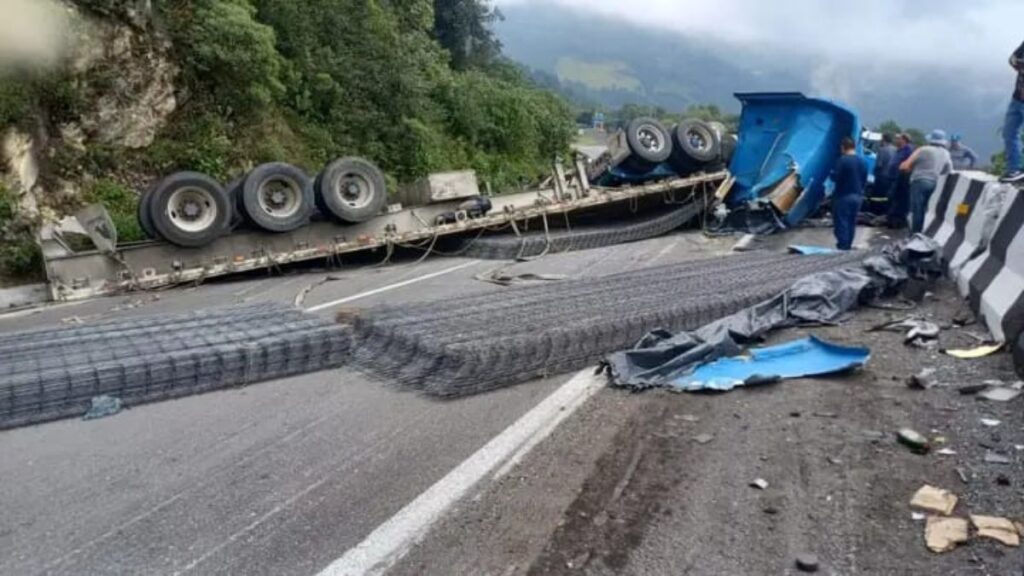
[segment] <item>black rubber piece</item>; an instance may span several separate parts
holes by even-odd
[[[242,183],[238,205],[249,222],[266,231],[279,233],[292,231],[308,223],[314,208],[314,195],[312,183],[308,175],[301,169],[286,163],[277,162],[259,165],[245,176]],[[262,208],[260,202],[261,187],[275,181],[287,188],[287,193],[296,196],[297,204],[289,215]]]
[[[230,181],[225,187],[225,191],[228,196],[228,200],[232,207],[232,219],[228,229],[234,230],[244,225],[246,221],[241,207],[242,185],[245,179],[244,175]]]
[[[631,155],[630,162],[635,165],[639,164],[651,168],[668,160],[672,153],[672,141],[670,133],[662,123],[654,118],[640,117],[631,121],[626,128],[626,136]],[[654,149],[645,146],[641,133],[646,130],[651,130],[661,145]]]
[[[720,160],[721,154],[721,138],[715,129],[703,121],[692,119],[681,122],[672,129],[673,150],[672,165],[682,173],[689,173],[698,170],[702,165],[707,164]]]
[[[161,238],[154,225],[150,210],[150,199],[155,188],[158,182],[152,182],[140,196],[137,207],[137,220],[145,236],[150,239],[159,240]]]
[[[181,247],[199,247],[207,245],[221,236],[228,230],[232,219],[232,207],[224,190],[219,184],[207,175],[196,172],[180,172],[168,176],[155,187],[151,195],[148,208],[156,231],[166,241]],[[186,231],[177,226],[168,214],[168,206],[173,193],[186,187],[197,188],[207,192],[212,200],[212,205],[206,208],[216,208],[216,216],[208,226],[201,230],[193,231]]]
[[[334,161],[324,168],[318,177],[319,185],[316,190],[317,204],[321,210],[346,223],[359,223],[367,221],[381,213],[387,202],[386,182],[383,173],[376,165],[362,158],[346,157]],[[346,202],[345,191],[348,182],[357,182],[364,187],[368,197],[365,202],[358,206],[354,206]]]
[[[546,235],[542,232],[529,232],[521,235],[507,234],[480,237],[466,241],[459,249],[459,254],[470,258],[504,260],[535,257],[545,253],[549,254],[592,249],[654,238],[665,234],[689,222],[699,214],[700,208],[694,204],[688,204],[655,216],[600,226],[577,227],[569,231],[556,231]]]

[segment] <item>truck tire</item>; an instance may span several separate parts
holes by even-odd
[[[306,224],[313,210],[313,191],[310,179],[303,170],[289,164],[277,162],[260,165],[246,175],[241,185],[237,206],[249,221],[261,229],[271,232],[287,232],[292,231]]]
[[[738,145],[738,137],[734,134],[726,134],[722,141],[722,161],[727,167],[730,163]]]
[[[694,163],[698,165],[707,164],[719,160],[721,153],[721,138],[717,131],[707,123],[699,120],[685,120],[674,127],[672,134],[673,144],[676,150],[675,164],[686,165],[690,166]]]
[[[137,209],[137,220],[146,238],[155,240],[160,239],[160,237],[154,226],[152,216],[150,210],[150,199],[155,188],[158,182],[154,182],[149,185],[139,198]]]
[[[364,159],[353,157],[347,157],[336,160],[325,167],[319,177],[319,185],[316,191],[320,208],[344,223],[359,223],[364,222],[378,215],[384,209],[387,199],[386,185],[383,173],[372,163]]]
[[[180,172],[168,176],[155,187],[150,197],[148,208],[156,231],[166,241],[181,247],[200,247],[208,244],[222,235],[229,228],[233,211],[225,191],[219,184],[206,175],[195,172]]]
[[[647,117],[640,117],[631,121],[626,129],[627,142],[630,150],[632,163],[637,167],[649,169],[668,160],[672,153],[673,148],[671,135],[664,125],[655,119]]]
[[[241,176],[229,182],[225,187],[225,191],[228,197],[228,201],[232,207],[232,218],[228,229],[232,231],[243,225],[245,221],[241,207],[242,186],[246,176]]]

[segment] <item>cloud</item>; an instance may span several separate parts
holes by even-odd
[[[13,67],[40,66],[49,66],[55,64],[68,46],[70,35],[71,15],[68,8],[53,0],[0,0],[0,52],[0,72]]]
[[[629,2],[622,0],[497,0],[498,6],[537,3],[555,4],[586,11],[603,13],[635,23],[722,40],[744,46],[761,46],[775,50],[781,49],[840,61],[849,60],[877,62],[881,64],[951,67],[969,67],[975,70],[1005,73],[1007,56],[1024,40],[1024,0],[861,0],[841,3],[828,0],[787,0],[781,3],[758,0],[642,0]]]

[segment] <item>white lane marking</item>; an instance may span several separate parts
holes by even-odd
[[[534,446],[541,440],[537,439],[538,432],[546,430],[549,434],[554,428],[553,422],[560,422],[570,415],[605,385],[603,379],[591,368],[579,373],[441,479],[372,532],[359,544],[351,549],[320,572],[317,576],[339,576],[381,574],[390,568],[424,537],[433,524],[443,517],[449,508],[460,500],[480,481],[511,456],[521,457],[526,454],[521,449]]]
[[[475,260],[442,270],[378,288],[333,301],[317,305],[306,309],[307,312],[317,312],[357,300],[382,293],[441,276],[478,264],[480,261]]]

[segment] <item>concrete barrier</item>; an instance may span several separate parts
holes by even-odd
[[[1024,193],[1012,186],[999,184],[992,176],[978,173],[953,173],[941,182],[930,203],[924,232],[942,245],[944,261],[961,294],[970,302],[972,308],[997,340],[1014,343],[1024,329]]]

